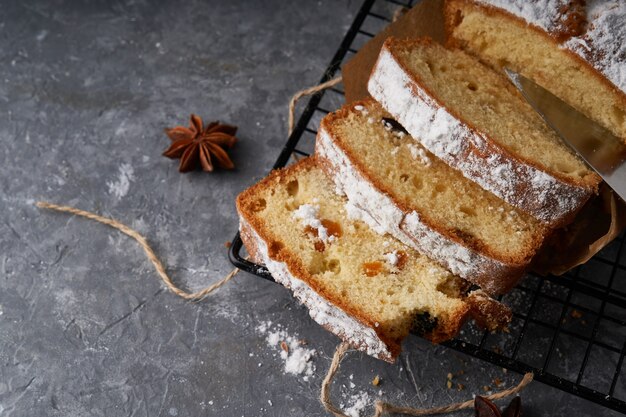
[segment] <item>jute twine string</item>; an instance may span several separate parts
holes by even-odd
[[[304,89],[296,93],[291,99],[289,105],[288,129],[288,133],[290,136],[294,128],[295,110],[296,102],[303,97],[315,94],[316,93],[339,84],[342,80],[342,76],[337,76],[337,77],[315,86]]]
[[[113,219],[107,218],[93,213],[68,206],[58,205],[46,202],[40,201],[36,203],[37,207],[71,214],[83,217],[109,226],[129,236],[137,241],[155,268],[164,283],[171,292],[187,300],[198,301],[225,284],[235,276],[240,271],[236,267],[223,278],[209,286],[199,291],[191,293],[184,291],[175,285],[165,270],[164,266],[148,243],[146,238],[131,228]]]
[[[473,407],[474,399],[463,402],[450,404],[445,406],[423,409],[405,407],[401,407],[388,403],[380,401],[376,401],[373,417],[381,417],[383,413],[394,414],[400,414],[416,416],[423,416],[449,413]],[[350,347],[345,341],[338,345],[333,357],[330,367],[322,383],[320,400],[326,409],[336,417],[349,417],[340,409],[333,404],[330,398],[330,388],[333,379],[339,369],[340,364]],[[533,379],[533,373],[526,373],[517,386],[486,396],[484,397],[493,401],[501,399],[517,394],[527,386]]]
[[[340,366],[340,363],[350,347],[348,343],[343,342],[338,345],[327,373],[322,383],[320,395],[320,400],[327,411],[328,411],[337,417],[348,417],[344,412],[333,404],[330,398],[330,388],[334,377]]]

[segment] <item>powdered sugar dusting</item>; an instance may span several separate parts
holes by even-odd
[[[501,293],[500,280],[494,280],[493,277],[510,275],[509,266],[498,261],[487,257],[481,254],[447,239],[423,223],[420,219],[419,214],[414,211],[406,216],[401,226],[404,233],[410,236],[415,243],[413,246],[418,246],[420,251],[439,261],[453,273],[481,285],[486,290],[492,293]],[[485,281],[479,281],[484,276],[489,278]]]
[[[361,221],[365,223],[373,230],[377,233],[383,235],[389,231],[386,227],[379,223],[370,215],[365,211],[357,206],[352,200],[348,200],[345,204],[345,208],[347,217],[351,220]],[[345,195],[343,189],[341,189],[341,195]],[[338,181],[337,184],[341,184]]]
[[[407,146],[413,158],[418,161],[422,164],[428,167],[431,165],[431,161],[426,152],[421,146],[415,143],[408,143]]]
[[[346,398],[340,405],[346,415],[350,417],[361,417],[363,412],[367,406],[368,406],[374,402],[367,392],[361,391]]]
[[[273,325],[271,321],[263,321],[256,327],[256,331],[266,336],[266,341],[268,346],[280,351],[280,356],[284,363],[284,372],[288,374],[299,375],[303,375],[303,380],[308,381],[310,376],[314,375],[315,367],[312,360],[316,353],[314,349],[306,348],[297,334],[291,335],[278,324]]]
[[[371,95],[404,126],[406,130],[428,150],[454,168],[458,169],[465,176],[514,206],[549,224],[558,223],[561,219],[580,207],[591,194],[593,190],[568,184],[532,166],[510,158],[507,153],[479,132],[474,131],[453,116],[433,99],[404,70],[390,51],[385,47],[381,52],[368,83],[368,89]]]
[[[547,31],[553,31],[557,30],[560,24],[560,8],[567,5],[568,0],[478,0],[482,3],[503,9],[515,15],[523,16],[526,21]]]
[[[134,179],[134,170],[132,165],[126,163],[122,163],[119,168],[118,173],[118,178],[114,181],[107,182],[108,192],[114,195],[117,199],[121,199],[122,197],[126,196],[130,188],[130,184]]]
[[[587,2],[587,16],[588,24],[586,32],[582,36],[569,39],[564,46],[588,61],[609,80],[622,91],[626,91],[626,2],[622,1],[592,0]]]
[[[399,258],[397,249],[392,252],[386,253],[383,256],[386,261],[390,266],[394,267],[397,265]]]
[[[240,232],[255,243],[262,261],[270,272],[275,280],[293,292],[295,298],[306,306],[312,319],[342,339],[347,341],[356,349],[363,351],[372,356],[389,361],[392,357],[387,345],[380,339],[374,329],[360,322],[326,300],[304,282],[292,275],[285,263],[273,260],[269,256],[267,245],[250,226],[243,217],[240,217]]]

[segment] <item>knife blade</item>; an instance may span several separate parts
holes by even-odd
[[[589,118],[544,88],[520,74],[505,67],[507,76],[530,105],[561,138],[565,144],[573,150],[593,169],[600,175],[603,179],[622,199],[626,201],[626,145],[610,131]]]

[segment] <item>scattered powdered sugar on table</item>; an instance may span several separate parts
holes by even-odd
[[[268,346],[279,351],[280,356],[284,363],[284,372],[295,375],[303,375],[303,380],[308,381],[310,376],[312,376],[315,370],[315,365],[311,362],[316,352],[314,349],[310,349],[303,346],[303,341],[299,338],[297,334],[291,335],[279,324],[273,325],[272,321],[266,321],[261,323],[256,328],[257,332],[265,336]]]
[[[106,182],[109,193],[114,195],[116,198],[120,199],[125,196],[128,192],[130,188],[130,182],[134,180],[134,172],[133,168],[130,164],[124,163],[119,166],[118,179],[115,181]]]
[[[341,403],[340,406],[348,417],[360,417],[363,410],[372,403],[372,400],[368,393],[362,391],[355,394],[349,396],[344,394],[344,402]]]

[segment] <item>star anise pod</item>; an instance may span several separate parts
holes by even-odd
[[[164,131],[173,142],[163,155],[173,159],[180,159],[179,172],[188,172],[194,170],[199,166],[205,171],[210,172],[214,170],[215,165],[227,169],[233,169],[234,165],[224,148],[231,148],[237,141],[235,135],[238,127],[225,124],[221,124],[217,121],[210,123],[205,129],[202,120],[199,116],[191,114],[189,127],[178,126]]]
[[[477,395],[474,402],[475,413],[475,417],[521,417],[521,397],[515,397],[510,403],[505,410],[501,413],[498,407],[493,402],[486,398]]]

